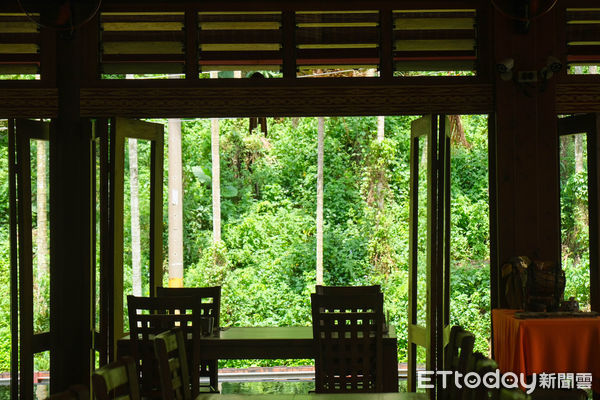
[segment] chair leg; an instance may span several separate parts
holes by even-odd
[[[210,375],[210,379],[209,377],[210,385],[210,392],[213,393],[219,393],[218,386],[218,360],[213,360],[209,363]]]

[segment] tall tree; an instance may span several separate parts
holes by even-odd
[[[168,214],[168,227],[169,287],[183,287],[183,199],[182,166],[181,129],[181,119],[168,119],[168,189],[169,193]]]
[[[221,241],[221,217],[220,194],[220,169],[219,136],[220,129],[219,124],[219,118],[211,118],[211,147],[212,169],[212,200],[213,222],[213,241],[216,243]],[[214,71],[210,71],[210,78],[218,78],[218,72]]]
[[[37,252],[37,282],[35,295],[37,303],[40,308],[40,313],[45,315],[47,310],[47,300],[43,297],[45,296],[48,273],[48,248],[47,225],[47,149],[46,141],[40,140],[36,142],[37,146],[37,158],[36,156],[37,172],[36,180],[37,192],[36,196],[37,204],[37,230],[36,234]]]
[[[316,222],[317,227],[316,272],[316,281],[317,285],[323,285],[323,180],[324,158],[324,117],[318,117],[318,159],[317,182],[317,199]]]
[[[129,161],[130,183],[130,204],[131,226],[132,282],[133,295],[138,296],[142,295],[141,251],[140,230],[139,197],[139,181],[138,162],[137,139],[128,138],[129,148]]]
[[[131,234],[132,274],[132,285],[133,295],[138,296],[142,295],[141,251],[140,230],[139,195],[139,181],[138,162],[137,139],[128,138],[129,160],[130,184],[130,205],[131,227]],[[126,79],[134,79],[133,75],[127,74]]]

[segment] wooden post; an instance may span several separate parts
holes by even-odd
[[[89,385],[91,368],[93,361],[91,347],[92,327],[91,308],[91,253],[92,239],[91,178],[91,129],[88,121],[82,121],[80,117],[80,90],[82,50],[86,45],[76,31],[73,35],[58,33],[57,42],[56,63],[58,95],[58,116],[50,131],[50,256],[50,329],[51,333],[50,384],[52,393],[66,390],[68,386],[77,383]]]
[[[497,208],[498,261],[500,265],[513,256],[526,255],[538,259],[558,261],[560,252],[559,208],[557,132],[557,122],[555,110],[555,97],[556,79],[529,85],[511,81],[503,81],[496,73],[496,93],[497,199],[491,199],[502,206]],[[559,56],[557,42],[548,36],[547,32],[557,32],[556,8],[532,22],[528,34],[518,33],[514,22],[498,11],[494,13],[494,37],[503,39],[495,41],[494,57],[496,61],[508,58],[514,59],[514,71],[538,71],[545,66],[549,55]],[[504,303],[502,297],[499,303],[501,308]]]

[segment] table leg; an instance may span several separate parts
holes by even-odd
[[[383,348],[383,388],[384,392],[398,392],[399,388],[398,381],[398,362],[396,342],[391,343],[384,343]]]

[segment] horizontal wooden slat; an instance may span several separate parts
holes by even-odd
[[[0,43],[39,43],[40,37],[39,33],[38,32],[34,33],[0,33]]]
[[[598,24],[588,25],[567,25],[566,30],[567,42],[578,41],[588,41],[599,40],[600,36],[600,20]]]
[[[437,61],[421,60],[416,60],[412,61],[398,61],[394,63],[396,71],[475,71],[475,60],[441,60]]]
[[[600,21],[600,9],[582,9],[578,10],[574,9],[567,9],[566,18],[568,23],[578,23],[578,21]]]
[[[104,54],[183,54],[182,43],[178,42],[106,42],[102,43]]]
[[[476,34],[474,30],[399,30],[393,32],[393,36],[394,40],[409,40],[424,39],[428,40],[439,39],[450,39],[454,40],[461,39],[468,39],[475,40],[475,36]]]
[[[358,63],[364,60],[347,60],[347,64],[340,63],[336,63],[337,60],[329,60],[325,59],[323,60],[315,60],[320,62],[313,64],[311,63],[306,65],[300,64],[298,65],[298,69],[301,73],[306,74],[313,72],[315,70],[351,70],[370,69],[374,69],[378,67],[377,60],[371,63]]]
[[[393,59],[398,61],[403,60],[428,59],[430,60],[435,59],[475,59],[477,54],[472,50],[465,50],[461,51],[397,51],[393,52]]]
[[[38,32],[38,27],[36,23],[32,21],[24,22],[16,22],[4,21],[0,23],[0,33],[31,33]]]
[[[331,12],[297,12],[295,16],[296,18],[296,22],[300,27],[304,24],[320,23],[325,24],[331,23],[336,24],[349,24],[363,23],[378,24],[379,20],[379,12],[341,12],[333,11]]]
[[[595,46],[600,45],[600,40],[592,40],[588,41],[572,41],[567,43],[569,47],[570,46]]]
[[[105,23],[112,22],[124,22],[128,23],[141,22],[184,22],[184,13],[144,13],[130,13],[126,14],[120,13],[116,14],[110,13],[101,13],[101,22]]]
[[[198,13],[198,22],[243,22],[281,22],[281,12],[274,12],[272,13]]]
[[[281,51],[204,51],[200,53],[200,60],[219,60],[224,62],[230,60],[252,60],[257,63],[261,60],[268,60],[269,63],[274,63],[273,59],[281,61]]]
[[[282,40],[282,32],[279,30],[248,30],[226,31],[209,31],[201,30],[199,33],[199,41],[202,43],[234,43],[238,42],[249,43],[280,43]]]
[[[106,31],[178,31],[182,30],[184,26],[183,22],[104,22],[101,27]]]
[[[403,10],[393,10],[394,17],[405,18],[405,17],[412,18],[472,18],[476,16],[476,10],[472,9],[416,9],[410,10],[407,9]]]
[[[27,53],[13,54],[15,53],[0,53],[0,63],[15,63],[20,64],[35,63],[39,63],[40,58],[39,54]]]
[[[102,40],[106,42],[121,42],[125,41],[130,42],[146,41],[179,42],[183,43],[185,36],[183,31],[141,31],[135,32],[117,31],[102,32]]]
[[[589,55],[591,56],[600,54],[600,46],[598,45],[578,45],[576,46],[568,46],[568,54],[571,55]]]
[[[101,69],[103,74],[153,74],[176,73],[183,73],[185,69],[184,63],[109,63],[107,62],[102,64]]]
[[[299,28],[296,32],[296,42],[298,45],[305,44],[330,43],[379,43],[379,29],[371,27],[357,28],[338,27],[336,28]]]
[[[277,43],[221,43],[217,44],[205,43],[201,43],[199,47],[201,51],[276,51],[281,48],[281,44]]]
[[[557,84],[556,95],[556,112],[565,114],[570,113],[586,113],[591,112],[600,113],[600,82],[596,79],[593,83],[561,83]]]
[[[199,27],[204,30],[268,30],[279,29],[282,23],[278,22],[234,22],[228,21],[226,22],[200,22]]]
[[[0,53],[27,54],[33,53],[37,53],[39,49],[39,46],[35,44],[6,44],[0,43]]]
[[[258,70],[273,71],[279,72],[282,67],[278,64],[260,64],[240,62],[239,63],[223,64],[202,64],[200,68],[201,72],[216,71],[254,71]]]
[[[32,22],[30,18],[26,15],[22,13],[14,14],[16,13],[0,13],[0,23],[7,22]],[[39,17],[39,14],[32,14],[32,17]]]
[[[461,30],[472,30],[475,23],[475,18],[415,18],[399,17],[394,19],[394,29],[399,30],[452,30],[456,29]]]
[[[378,25],[377,23],[367,22],[341,23],[327,22],[329,23],[321,22],[314,23],[297,23],[298,28],[339,28],[348,27],[359,28],[374,27]]]
[[[378,43],[322,43],[320,44],[310,44],[298,45],[297,48],[302,50],[307,49],[373,49],[378,48]]]
[[[394,49],[399,51],[424,50],[467,50],[475,48],[475,41],[466,39],[456,40],[448,39],[450,40],[403,40],[395,41]]]
[[[0,75],[19,74],[39,74],[39,69],[38,65],[34,64],[15,64],[17,63],[9,64],[2,64],[2,60],[0,56]]]
[[[354,58],[352,59],[363,58],[370,58],[378,60],[379,54],[379,49],[375,48],[369,48],[365,49],[298,49],[297,52],[298,63],[302,59],[314,59],[318,58],[337,59]]]
[[[183,55],[177,54],[114,54],[110,55],[106,54],[102,56],[102,62],[184,62],[184,58]]]

